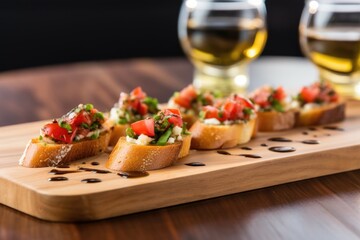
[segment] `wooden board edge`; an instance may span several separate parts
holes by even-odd
[[[66,196],[54,196],[41,194],[31,189],[25,189],[16,183],[0,178],[0,202],[3,204],[43,220],[66,222],[98,220],[118,216],[165,207],[242,192],[285,183],[353,170],[360,168],[360,158],[355,157],[360,150],[360,146],[351,146],[337,149],[295,156],[288,158],[270,160],[266,162],[258,163],[200,174],[189,177],[184,177],[131,187],[84,195]],[[12,195],[7,194],[6,189],[15,189]],[[79,201],[84,207],[79,209]],[[20,192],[23,197],[19,199]]]

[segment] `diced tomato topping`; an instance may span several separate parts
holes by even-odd
[[[174,96],[174,102],[180,106],[186,108],[190,108],[191,106],[191,102],[197,97],[197,93],[195,89],[192,85],[187,86],[187,87],[180,91],[179,96],[178,94],[175,98]]]
[[[131,124],[131,127],[134,132],[136,135],[140,135],[143,134],[148,136],[151,137],[155,136],[155,129],[154,131],[155,124],[154,119],[150,118],[148,119],[146,119],[135,122]]]
[[[68,120],[69,124],[73,127],[78,127],[83,123],[90,125],[91,123],[91,117],[89,113],[83,110],[82,110],[75,116],[71,119]]]
[[[207,119],[214,118],[220,121],[221,122],[226,121],[229,117],[229,112],[227,111],[221,111],[217,108],[209,105],[203,107],[203,112],[204,110],[205,114],[204,118]]]
[[[45,135],[53,139],[66,143],[71,143],[76,135],[77,129],[73,129],[71,133],[69,133],[67,129],[60,127],[58,123],[49,123],[44,126],[42,130]]]
[[[165,115],[166,116],[170,116],[172,117],[168,118],[169,123],[170,123],[176,126],[182,127],[183,125],[183,123],[179,109],[165,109],[163,111]]]
[[[305,103],[310,103],[314,102],[318,95],[319,95],[320,91],[321,90],[317,87],[311,86],[307,87],[303,87],[300,93],[300,95],[302,99]]]
[[[273,98],[279,101],[281,101],[285,99],[286,98],[286,94],[284,89],[282,88],[284,87],[279,86],[281,87],[279,87],[275,90],[274,90],[273,94]]]
[[[130,95],[135,97],[139,99],[144,99],[146,97],[146,93],[142,91],[142,88],[140,87],[136,87],[130,94]]]
[[[140,103],[138,109],[139,114],[143,116],[147,114],[148,112],[148,106],[145,104],[144,103]]]
[[[181,116],[181,113],[179,109],[172,109],[168,108],[164,110],[164,114],[167,115],[172,114],[176,114],[180,116]]]
[[[234,100],[241,104],[243,107],[252,108],[250,109],[255,109],[255,108],[252,102],[248,99],[238,95],[235,95],[234,98]]]

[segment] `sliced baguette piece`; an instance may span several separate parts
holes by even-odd
[[[190,151],[191,141],[192,137],[189,133],[189,135],[182,135],[182,145],[178,158],[182,158],[188,155]]]
[[[343,121],[345,118],[345,112],[346,106],[345,102],[340,102],[338,103],[332,103],[322,106],[316,107],[309,109],[305,109],[301,110],[296,120],[296,126],[305,126],[320,125],[333,123]]]
[[[115,146],[106,163],[106,167],[113,170],[122,171],[143,171],[159,169],[167,167],[171,165],[178,159],[180,151],[182,146],[182,142],[176,142],[172,144],[168,144],[164,146],[148,145],[139,145],[132,143],[127,142],[125,137],[121,137]]]
[[[126,136],[126,129],[131,126],[128,124],[117,124],[113,126],[111,135],[109,143],[109,146],[115,146],[120,137]]]
[[[254,130],[256,126],[256,118],[254,118],[245,123],[241,123],[229,125],[211,125],[205,124],[199,121],[195,122],[193,126],[189,129],[192,134],[191,147],[192,149],[207,150],[215,149],[228,148],[235,147],[236,145],[245,143],[249,141],[254,134]]]
[[[183,120],[186,124],[187,129],[190,129],[193,124],[197,121],[197,117],[193,114],[182,113],[182,118]]]
[[[294,110],[288,110],[290,111],[282,112],[273,111],[263,112],[257,112],[258,122],[258,131],[263,132],[279,131],[283,130],[287,130],[293,128],[295,125],[296,120],[299,113],[298,111]]]
[[[106,151],[110,138],[110,131],[106,131],[100,135],[98,139],[90,140],[85,140],[68,144],[57,144],[47,143],[43,142],[37,138],[31,139],[27,145],[19,161],[19,165],[32,168],[43,167],[56,166],[66,164],[72,161],[96,155]]]

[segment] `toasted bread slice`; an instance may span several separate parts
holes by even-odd
[[[245,143],[249,141],[254,134],[254,130],[256,125],[256,118],[255,118],[245,123],[241,123],[229,125],[209,125],[202,123],[199,121],[195,122],[190,131],[192,134],[191,149],[203,149],[205,150],[236,147],[236,145]]]
[[[296,119],[298,115],[298,111],[292,110],[284,112],[271,111],[265,112],[259,112],[257,113],[258,119],[258,131],[263,132],[279,131],[283,130],[287,130],[293,128],[295,125]]]
[[[110,136],[109,146],[115,146],[120,137],[126,136],[126,129],[131,126],[128,124],[116,124],[112,129],[111,138]]]
[[[106,150],[110,139],[110,132],[106,131],[100,135],[98,139],[90,140],[85,140],[68,144],[54,144],[46,143],[41,141],[37,138],[31,139],[27,145],[23,154],[19,161],[19,165],[32,168],[39,167],[43,167],[56,166],[68,163],[72,161],[96,155]]]
[[[317,125],[328,124],[343,121],[345,118],[345,110],[346,106],[345,102],[341,102],[337,103],[333,103],[322,106],[301,110],[296,120],[296,126],[306,126]]]
[[[197,117],[193,114],[189,114],[183,113],[182,116],[183,121],[187,124],[186,125],[187,129],[190,129],[193,124],[197,121]]]
[[[176,142],[172,144],[168,144],[164,146],[148,145],[139,145],[132,143],[128,143],[125,137],[121,137],[115,146],[106,163],[106,167],[113,170],[128,171],[142,171],[153,170],[167,167],[171,165],[178,159],[180,151],[182,146],[182,142]]]
[[[191,139],[192,139],[191,135],[182,135],[182,145],[178,158],[182,158],[188,155],[190,150],[191,143]]]

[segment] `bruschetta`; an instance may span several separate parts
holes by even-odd
[[[291,108],[291,103],[287,97],[285,90],[281,87],[274,88],[269,86],[264,86],[257,89],[253,92],[249,94],[250,100],[254,103],[257,114],[257,119],[258,131],[264,131],[262,132],[285,130],[293,128],[295,125],[296,118],[298,114],[298,110]]]
[[[195,89],[193,85],[189,85],[183,89],[179,92],[175,92],[168,102],[168,108],[176,108],[180,110],[182,115],[183,119],[187,126],[189,129],[193,123],[197,120],[199,113],[203,106],[211,105],[214,104],[215,98],[217,97],[214,93],[208,92],[202,92]]]
[[[238,95],[234,95],[215,106],[205,106],[200,114],[200,119],[189,129],[192,135],[191,148],[194,149],[203,149],[205,150],[236,147],[234,146],[248,142],[254,134],[256,123],[256,115],[253,104],[247,99]]]
[[[130,127],[126,129],[126,137],[121,137],[115,146],[106,163],[106,167],[113,170],[128,171],[143,171],[159,169],[172,165],[176,160],[189,154],[191,136],[186,129],[183,123],[180,113],[178,109],[164,109],[154,116],[149,118],[132,123]]]
[[[110,130],[104,126],[105,119],[103,114],[94,108],[92,104],[80,104],[65,115],[58,119],[54,119],[51,123],[46,124],[41,128],[39,137],[30,140],[18,164],[25,167],[41,167],[56,166],[66,164],[72,161],[96,155],[106,150],[110,139]]]
[[[296,126],[306,126],[328,124],[337,122],[345,120],[345,113],[346,105],[344,101],[340,99],[339,95],[335,91],[328,83],[320,82],[316,82],[309,86],[303,87],[300,92],[296,97],[295,102],[301,110],[299,115],[296,121]]]
[[[156,98],[148,97],[146,93],[142,91],[141,87],[137,87],[129,94],[122,92],[120,94],[119,100],[110,111],[109,121],[108,125],[113,125],[113,128],[109,145],[111,146],[115,146],[119,138],[126,135],[126,130],[130,125],[132,123],[144,119],[148,116],[154,114],[158,113],[158,101]]]

